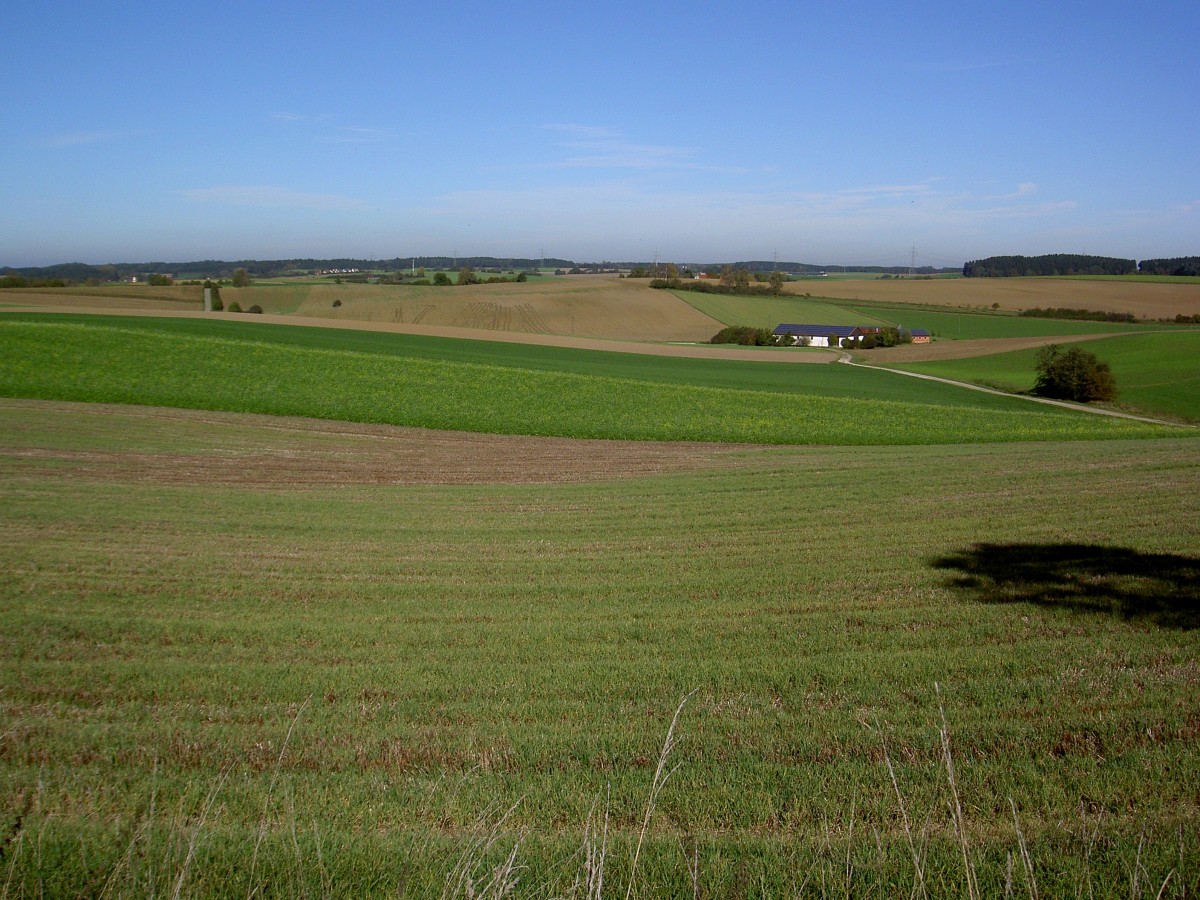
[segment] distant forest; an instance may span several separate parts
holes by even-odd
[[[9,286],[39,285],[119,282],[156,275],[170,275],[174,280],[229,279],[237,269],[244,269],[253,279],[359,270],[363,272],[401,272],[416,269],[456,271],[467,265],[479,272],[533,271],[544,267],[571,274],[610,273],[642,270],[649,276],[668,267],[668,262],[609,261],[584,263],[560,258],[522,258],[419,256],[384,259],[357,259],[353,258],[262,260],[115,263],[101,265],[66,263],[42,267],[0,267],[0,279],[7,278]],[[730,268],[759,273],[781,272],[800,275],[844,271],[884,274],[908,274],[929,275],[956,272],[957,268],[857,266],[821,266],[813,264],[759,260],[734,262]],[[691,271],[721,272],[727,263],[676,265]]]
[[[90,281],[111,282],[157,274],[170,275],[176,279],[229,279],[237,269],[244,269],[253,278],[264,278],[354,269],[366,271],[401,271],[413,267],[434,270],[457,270],[466,265],[478,270],[498,269],[533,270],[543,265],[556,268],[569,268],[577,265],[569,260],[553,258],[538,259],[479,257],[433,257],[425,256],[376,260],[345,258],[322,259],[250,260],[227,261],[205,260],[182,262],[148,262],[93,265],[81,263],[66,263],[42,267],[0,267],[0,276],[18,276],[39,280],[59,280],[69,283],[82,283]]]
[[[570,274],[640,271],[650,278],[668,269],[669,262],[610,261],[583,263],[561,258],[522,258],[423,256],[382,259],[347,258],[262,260],[114,263],[98,265],[73,262],[41,267],[0,267],[0,286],[105,283],[167,275],[176,280],[229,279],[237,269],[244,269],[252,279],[354,270],[365,272],[405,272],[415,267],[435,271],[456,271],[467,265],[481,273],[531,272],[543,267]],[[1143,260],[1140,264],[1133,260],[1075,254],[1056,254],[1040,256],[996,256],[966,263],[961,270],[964,277],[1001,277],[1063,275],[1119,275],[1136,273],[1173,276],[1200,276],[1200,257]],[[732,263],[674,264],[678,271],[719,273],[727,267],[752,273],[781,273],[804,276],[847,271],[889,275],[936,275],[957,272],[957,268],[821,265],[773,260],[751,260]]]
[[[1187,276],[1200,277],[1200,257],[1193,257],[1143,260],[1139,264],[1139,269],[1142,274],[1174,276]]]
[[[968,262],[963,267],[963,277],[1014,277],[1076,275],[1123,275],[1136,273],[1139,269],[1135,260],[1075,254],[1050,254],[1034,257],[1018,256],[996,256]]]
[[[958,271],[957,267],[939,268],[928,266],[915,267],[901,266],[833,265],[823,266],[793,262],[754,260],[733,262],[731,266],[734,270],[741,269],[750,272],[770,273],[776,271],[792,274],[818,275],[823,273],[854,272],[901,275],[906,274],[930,275],[954,273]],[[698,267],[688,266],[699,271],[721,272],[726,263],[709,263]]]

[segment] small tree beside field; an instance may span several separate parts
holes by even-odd
[[[1065,350],[1059,345],[1051,344],[1038,351],[1036,367],[1037,377],[1033,390],[1039,396],[1083,402],[1114,400],[1117,392],[1114,379],[1109,364],[1101,361],[1092,353],[1077,347]]]

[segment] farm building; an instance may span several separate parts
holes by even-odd
[[[879,328],[863,328],[859,326],[781,324],[774,329],[773,335],[776,343],[783,344],[805,343],[806,338],[808,346],[817,347],[838,346],[843,339],[858,340],[867,333],[878,332]]]
[[[848,339],[858,343],[867,335],[882,333],[882,326],[845,326],[823,325],[781,324],[773,330],[774,339],[777,344],[803,344],[813,347],[823,347],[840,346],[843,341]],[[912,339],[912,343],[928,343],[932,339],[929,331],[922,329],[913,329],[906,332]]]

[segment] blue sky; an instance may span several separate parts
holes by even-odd
[[[437,2],[433,3],[90,3],[17,0],[6,12],[0,78],[5,98],[0,159],[0,265],[167,260],[458,254],[576,259],[714,261],[773,258],[827,264],[908,265],[913,246],[918,264],[951,265],[993,254],[1079,252],[1135,258],[1200,254],[1200,4],[1183,2],[915,3],[612,2],[603,4]]]

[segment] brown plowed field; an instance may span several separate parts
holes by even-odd
[[[144,287],[122,287],[100,288],[10,289],[0,290],[0,309],[53,309],[63,311],[93,312],[111,309],[158,311],[200,310],[202,306],[200,288],[191,286],[158,288]]]
[[[351,285],[265,286],[246,289],[242,307],[256,302],[268,313],[275,311],[338,320],[349,320],[619,340],[700,342],[710,339],[724,324],[699,312],[667,291],[649,289],[645,280],[622,279],[612,276],[564,276],[540,281],[456,287],[364,286]],[[229,290],[222,292],[225,302],[238,295]]]
[[[358,484],[405,485],[593,482],[696,469],[736,466],[745,446],[674,442],[611,441],[493,435],[347,423],[297,418],[130,406],[4,399],[0,401],[0,474],[11,484],[18,483],[23,472],[51,467],[55,475],[112,482],[211,485],[261,489],[319,487]]]
[[[872,280],[810,279],[785,285],[788,292],[838,299],[914,303],[973,308],[989,308],[996,304],[1007,310],[1060,307],[1132,314],[1140,318],[1159,319],[1200,313],[1200,284],[1172,284],[1040,278],[974,278],[970,279],[902,279]]]

